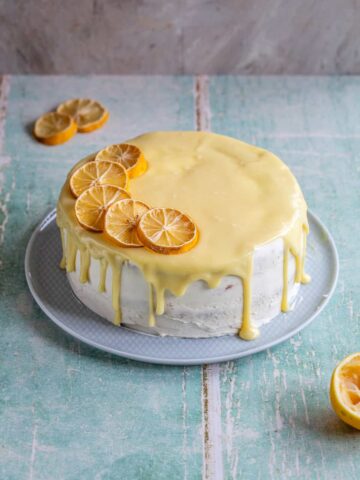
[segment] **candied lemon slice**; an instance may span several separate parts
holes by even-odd
[[[122,164],[127,171],[130,179],[142,175],[147,169],[147,162],[143,154],[139,148],[135,146],[128,144],[114,144],[116,145],[111,145],[100,151],[96,156],[95,161],[99,161],[104,160],[116,162]]]
[[[109,185],[97,185],[86,190],[77,198],[75,205],[75,214],[78,221],[85,229],[97,232],[103,231],[104,227],[105,217],[107,209],[114,203],[120,200],[131,197],[124,189]]]
[[[109,112],[102,104],[94,100],[86,98],[82,98],[78,99],[72,99],[60,104],[57,108],[57,113],[66,114],[73,118],[80,133],[85,133],[93,131],[101,127],[109,119]]]
[[[335,369],[332,376],[330,387],[330,397],[333,408],[341,420],[355,428],[360,430],[360,353],[355,353],[345,358]]]
[[[70,189],[74,196],[77,197],[90,187],[97,185],[110,185],[126,189],[127,187],[128,180],[126,171],[122,165],[116,163],[105,161],[99,162],[87,162],[73,173],[70,179]]]
[[[142,216],[138,225],[137,232],[139,239],[144,246],[156,252],[164,254],[176,254],[183,253],[193,248],[197,243],[199,236],[198,231],[196,226],[188,216],[174,209],[166,208],[155,208],[150,210]]]
[[[137,226],[142,216],[149,211],[149,207],[142,202],[131,199],[126,199],[117,202],[111,205],[106,214],[105,223],[105,232],[122,247],[142,247],[142,244],[139,240],[137,234]]]
[[[71,117],[65,114],[54,112],[43,114],[36,122],[33,131],[35,137],[40,141],[48,145],[57,145],[65,142],[74,136],[77,131],[77,127],[76,124]]]

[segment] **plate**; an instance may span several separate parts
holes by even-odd
[[[75,296],[67,280],[66,273],[58,267],[61,256],[61,245],[59,232],[55,222],[56,214],[55,210],[46,216],[33,233],[27,247],[25,259],[25,272],[29,288],[35,300],[48,317],[63,330],[80,341],[102,350],[127,358],[152,363],[178,365],[190,365],[228,361],[256,353],[285,341],[305,327],[321,312],[334,292],[338,275],[338,257],[334,241],[325,226],[312,212],[308,214],[310,229],[306,265],[306,271],[313,277],[310,284],[301,286],[292,311],[285,314],[281,313],[268,324],[261,327],[259,338],[249,342],[243,340],[236,336],[228,336],[200,339],[190,339],[171,337],[161,337],[138,332],[125,327],[116,327],[87,308]]]

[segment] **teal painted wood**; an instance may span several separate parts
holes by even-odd
[[[220,372],[221,390],[224,479],[337,479],[341,478],[354,479],[359,478],[357,460],[359,434],[339,421],[332,411],[328,399],[328,389],[331,373],[337,362],[345,356],[360,349],[360,253],[360,79],[356,77],[337,78],[215,77],[210,82],[211,130],[234,136],[270,149],[280,156],[292,169],[299,180],[310,208],[319,215],[334,236],[340,254],[340,276],[337,291],[329,305],[313,324],[290,341],[270,351],[223,365]],[[317,254],[310,250],[309,255]]]
[[[359,233],[360,137],[360,78],[298,78],[220,77],[198,80],[194,102],[193,79],[185,77],[15,77],[10,79],[10,94],[7,102],[2,83],[0,106],[0,256],[1,263],[0,358],[0,479],[161,479],[222,479],[285,478],[314,479],[357,478],[355,457],[359,435],[339,421],[331,411],[328,399],[328,384],[331,372],[337,361],[350,352],[359,350]],[[330,228],[339,247],[341,272],[337,293],[328,307],[310,327],[289,342],[265,353],[208,369],[158,367],[122,360],[78,344],[51,324],[34,304],[26,288],[23,272],[24,250],[31,231],[44,213],[52,208],[65,174],[79,157],[102,146],[151,129],[190,129],[196,126],[235,136],[271,149],[286,161],[298,177],[310,206]],[[32,140],[28,129],[35,118],[64,99],[87,94],[104,101],[113,116],[104,128],[90,135],[78,135],[67,144],[55,148],[45,147]],[[3,138],[3,109],[7,103],[5,134]]]
[[[70,167],[78,159],[100,147],[152,129],[192,129],[194,125],[193,80],[186,77],[12,77],[9,82],[10,92],[6,102],[2,83],[2,107],[6,107],[5,132],[0,145],[1,173],[0,214],[1,238],[0,383],[0,479],[5,480],[29,479],[33,480],[144,479],[166,479],[173,478],[200,479],[202,470],[201,391],[201,368],[175,368],[147,365],[120,359],[91,349],[74,341],[51,323],[33,302],[25,284],[23,265],[25,247],[32,230],[47,211],[54,207],[59,190]],[[79,135],[60,147],[46,147],[33,140],[29,132],[35,118],[53,107],[60,101],[77,96],[90,96],[104,102],[111,112],[110,120],[104,128],[89,135]]]

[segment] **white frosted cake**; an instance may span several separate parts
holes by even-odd
[[[206,337],[233,334],[247,340],[255,339],[261,326],[289,309],[298,292],[300,283],[305,283],[310,279],[303,273],[308,230],[307,207],[298,183],[286,165],[272,153],[229,137],[206,132],[149,132],[148,133],[93,154],[80,161],[70,172],[61,192],[57,209],[57,222],[61,232],[64,254],[61,262],[75,295],[89,308],[112,323],[155,334],[185,337]],[[130,206],[138,213],[127,217]],[[113,164],[122,165],[123,169],[116,169]],[[104,191],[112,193],[105,198]]]

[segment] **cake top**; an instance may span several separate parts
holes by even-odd
[[[68,215],[79,235],[129,258],[136,263],[154,264],[161,268],[196,274],[234,269],[234,265],[255,248],[281,236],[286,236],[293,225],[300,220],[306,224],[306,205],[297,181],[288,168],[277,156],[265,150],[226,136],[205,132],[153,132],[125,141],[140,148],[148,162],[148,169],[145,174],[131,180],[129,188],[132,197],[152,207],[171,207],[189,215],[199,228],[200,241],[190,252],[177,256],[165,256],[142,249],[125,249],[112,245],[104,234],[92,233],[81,228],[73,215],[75,200],[69,189],[69,177],[61,193],[59,205]],[[92,156],[82,161],[90,160]]]

